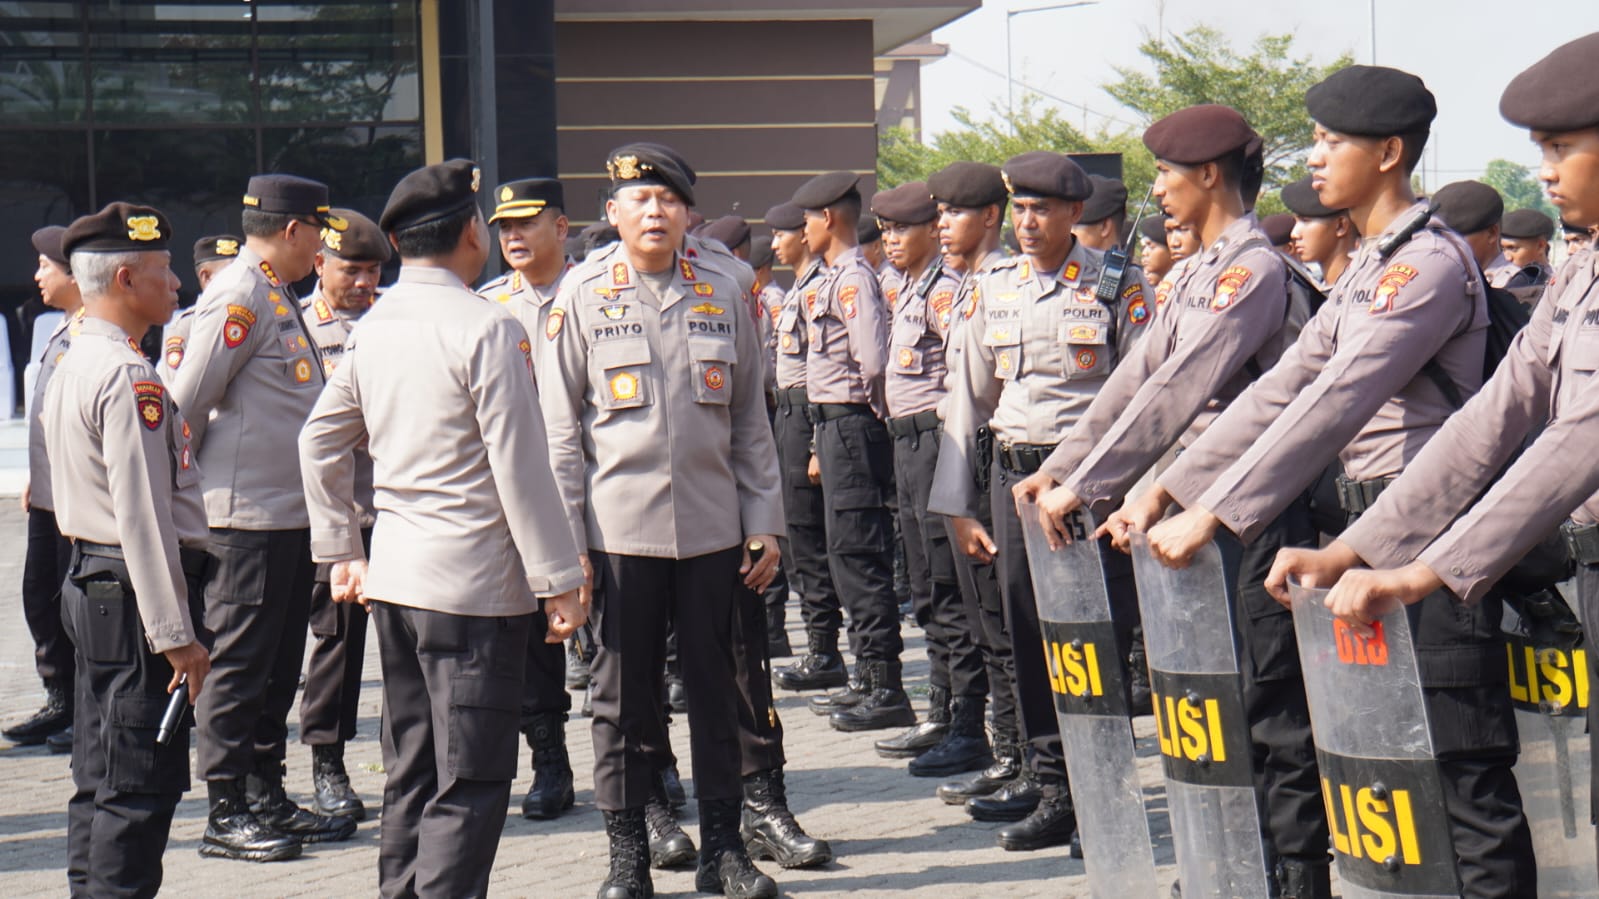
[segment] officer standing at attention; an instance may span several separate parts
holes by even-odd
[[[243,239],[231,234],[223,234],[203,237],[195,242],[193,250],[195,273],[202,293],[206,288],[214,276],[232,262],[237,256],[244,243]]]
[[[737,897],[775,897],[777,885],[753,866],[740,837],[741,765],[738,686],[733,655],[738,579],[757,592],[766,587],[779,563],[783,516],[771,427],[766,417],[755,328],[742,306],[742,290],[708,253],[693,262],[682,256],[693,178],[669,148],[634,143],[615,149],[606,161],[613,187],[606,214],[623,236],[619,246],[580,265],[563,283],[540,338],[550,343],[540,359],[540,378],[554,469],[575,538],[594,569],[596,655],[592,666],[596,802],[605,816],[612,865],[599,894],[604,899],[629,899],[653,894],[644,808],[660,788],[651,746],[665,738],[661,707],[666,622],[675,627],[689,702],[693,772],[702,829],[696,888]],[[752,563],[749,546],[758,542],[765,552]]]
[[[1513,288],[1525,286],[1541,286],[1547,283],[1553,272],[1549,257],[1549,249],[1555,226],[1554,221],[1542,212],[1530,208],[1510,211],[1501,220],[1501,249],[1510,263],[1518,271],[1503,282],[1492,285]]]
[[[1147,531],[1156,558],[1179,568],[1224,525],[1245,544],[1254,541],[1337,455],[1347,475],[1339,487],[1346,514],[1358,517],[1411,462],[1457,406],[1424,368],[1432,358],[1458,396],[1470,396],[1480,386],[1487,323],[1486,287],[1464,242],[1437,222],[1385,253],[1390,236],[1421,221],[1428,208],[1411,193],[1410,178],[1437,110],[1433,96],[1416,76],[1389,68],[1352,66],[1338,71],[1306,93],[1317,142],[1307,160],[1321,201],[1328,208],[1347,208],[1359,232],[1369,237],[1325,304],[1277,365],[1243,394],[1158,478],[1155,488],[1114,515],[1106,527],[1119,536],[1129,527]],[[1411,617],[1417,660],[1465,895],[1533,895],[1536,879],[1530,836],[1511,769],[1518,749],[1496,599],[1465,611],[1440,594],[1419,605]],[[1187,510],[1163,523],[1160,518],[1173,500]]]
[[[881,230],[876,220],[870,217],[861,217],[857,223],[855,232],[857,244],[867,266],[876,274],[880,276],[888,272],[891,266],[883,247]]]
[[[35,668],[45,687],[45,705],[27,719],[0,732],[0,736],[20,746],[36,745],[59,735],[69,750],[74,700],[74,648],[63,630],[60,592],[70,559],[70,545],[58,532],[51,484],[50,461],[40,416],[49,379],[81,326],[82,304],[79,288],[70,272],[68,259],[62,247],[63,226],[48,226],[35,231],[30,240],[39,260],[35,276],[44,304],[65,314],[45,345],[33,391],[28,428],[29,478],[20,499],[27,518],[27,540],[22,583],[23,612],[34,643]]]
[[[74,221],[60,241],[86,303],[80,331],[57,365],[42,406],[46,445],[54,463],[51,478],[61,532],[76,544],[62,591],[63,622],[78,651],[72,770],[75,790],[68,807],[68,882],[73,896],[155,896],[161,888],[163,855],[176,805],[189,786],[188,727],[182,724],[164,744],[156,739],[171,690],[186,690],[191,701],[204,694],[210,663],[199,638],[197,585],[205,570],[207,535],[197,466],[188,441],[190,431],[134,339],[166,321],[176,308],[178,280],[170,268],[170,222],[156,209],[115,202],[100,212]],[[299,855],[299,844],[284,843],[284,855]]]
[[[1119,246],[1126,219],[1127,189],[1121,180],[1098,175],[1089,175],[1093,191],[1084,204],[1083,217],[1073,229],[1074,236],[1087,247],[1104,252]]]
[[[1164,280],[1174,264],[1170,249],[1166,244],[1165,215],[1150,215],[1141,220],[1137,227],[1139,238],[1139,262],[1145,273],[1147,282],[1158,285]]]
[[[1141,273],[1131,273],[1111,304],[1096,298],[1103,257],[1074,238],[1072,230],[1093,187],[1083,170],[1065,155],[1035,150],[1009,159],[1001,170],[1011,196],[1013,225],[1024,256],[996,262],[977,284],[970,320],[960,333],[960,355],[949,398],[929,510],[953,517],[957,549],[980,560],[995,559],[1015,665],[1022,737],[1032,757],[1018,778],[991,795],[969,799],[966,807],[975,819],[1021,822],[998,832],[1000,846],[1016,851],[1067,845],[1076,827],[1031,577],[1011,489],[1045,461],[1061,435],[1067,433],[1148,321],[1147,308],[1134,304],[1147,293]],[[996,442],[989,495],[982,496],[972,478],[978,429],[986,423]],[[1125,590],[1113,592],[1121,640],[1129,641],[1136,614],[1125,607],[1135,602],[1129,570]],[[994,536],[978,522],[979,505],[990,502]]]
[[[312,749],[313,807],[319,814],[365,820],[366,809],[350,783],[344,760],[344,745],[355,736],[368,618],[363,606],[332,601],[328,565],[317,565],[308,621],[313,639],[307,660],[305,683],[300,706],[300,740]],[[390,244],[376,224],[354,209],[334,208],[331,213],[348,225],[342,233],[329,228],[322,231],[323,246],[314,263],[318,280],[312,294],[300,304],[328,377],[337,368],[352,329],[374,302],[383,264],[393,255]],[[375,512],[370,458],[363,447],[356,450],[356,498],[364,541],[368,546]]]
[[[1448,184],[1436,191],[1432,198],[1438,218],[1463,238],[1477,263],[1492,283],[1495,278],[1506,279],[1518,270],[1513,268],[1500,250],[1500,224],[1503,213],[1503,201],[1497,190],[1481,182],[1467,180]]]
[[[851,644],[856,657],[860,684],[811,701],[813,710],[829,715],[833,727],[852,731],[910,726],[917,720],[903,689],[898,608],[893,579],[892,525],[886,504],[893,488],[892,447],[883,421],[888,312],[879,290],[879,279],[856,244],[861,208],[857,176],[846,171],[816,176],[798,189],[791,202],[805,211],[804,240],[824,268],[820,282],[805,291],[802,308],[807,325],[806,387],[815,428],[814,443],[825,507],[829,565],[834,585],[848,606]],[[842,713],[857,706],[861,709],[844,718]]]
[[[578,590],[585,578],[566,523],[547,513],[561,501],[548,468],[547,447],[526,331],[511,315],[473,294],[464,282],[481,271],[492,245],[477,204],[478,168],[468,161],[454,160],[411,172],[393,189],[380,222],[402,259],[399,277],[362,321],[300,436],[299,448],[317,560],[330,563],[333,600],[367,605],[382,649],[384,697],[383,745],[386,774],[379,870],[382,897],[485,894],[517,765],[515,732],[529,629],[542,602],[550,641],[557,646],[586,616]],[[353,489],[356,446],[369,444],[379,509],[368,563]]]
[[[1360,243],[1360,237],[1346,209],[1331,209],[1322,204],[1313,187],[1311,175],[1282,188],[1280,197],[1296,220],[1293,237],[1296,256],[1302,263],[1315,266],[1322,283],[1329,287],[1337,282],[1347,268]]]
[[[349,839],[356,821],[307,812],[287,797],[283,785],[287,718],[300,677],[313,581],[307,514],[293,439],[325,383],[321,359],[289,284],[312,273],[323,227],[342,231],[345,223],[331,216],[325,184],[289,175],[262,175],[251,178],[243,203],[244,250],[212,282],[196,305],[182,364],[169,374],[169,388],[192,428],[218,570],[206,587],[206,626],[214,633],[212,685],[195,710],[199,728],[198,768],[208,784],[212,812],[200,851],[205,855],[250,860],[275,858],[281,841],[321,842]]]

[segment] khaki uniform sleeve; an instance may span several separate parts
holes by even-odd
[[[231,381],[264,341],[275,339],[275,325],[270,313],[262,317],[262,307],[249,292],[230,290],[213,297],[207,296],[190,317],[190,330],[181,365],[172,373],[170,383],[173,397],[190,423],[196,450],[203,444],[205,428],[212,412],[222,400]],[[237,313],[230,313],[230,308],[247,310],[254,320],[241,322]],[[242,327],[245,333],[235,339]]]
[[[311,549],[316,562],[333,562],[365,559],[360,510],[355,498],[356,460],[355,450],[367,439],[368,433],[360,402],[356,375],[359,357],[353,350],[347,353],[324,388],[299,436],[302,481],[311,527]]]
[[[853,288],[859,294],[854,300],[855,315],[851,316],[844,309],[840,309],[850,340],[850,350],[866,383],[872,406],[881,418],[886,415],[885,382],[889,313],[876,278],[850,273],[841,277],[838,287],[840,301],[845,292]]]
[[[759,534],[784,535],[786,531],[775,440],[766,408],[764,384],[764,357],[757,334],[758,325],[769,319],[763,312],[754,324],[740,322],[735,334],[737,361],[733,368],[734,390],[731,433],[732,469],[738,489],[741,521],[745,537]]]
[[[1133,353],[1134,346],[1148,332],[1151,319],[1146,317],[1140,321],[1135,319],[1134,304],[1142,300],[1148,313],[1153,313],[1153,294],[1148,285],[1143,269],[1139,266],[1130,264],[1126,270],[1125,283],[1121,287],[1116,309],[1118,321],[1118,360],[1123,360]]]
[[[544,334],[532,337],[548,343],[539,356],[538,382],[541,408],[545,423],[549,462],[578,553],[587,554],[587,464],[584,447],[583,421],[589,388],[588,349],[582,324],[577,318],[581,307],[579,300],[582,279],[567,277],[552,304]]]
[[[977,430],[988,423],[998,403],[1004,385],[995,376],[994,353],[985,345],[986,323],[986,281],[971,298],[973,314],[957,332],[956,340],[960,348],[958,363],[951,369],[952,379],[944,429],[928,505],[929,512],[955,517],[977,517],[982,504],[988,503],[988,497],[980,494],[975,481],[977,458]]]

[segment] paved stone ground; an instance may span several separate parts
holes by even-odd
[[[908,777],[901,763],[878,758],[870,746],[878,734],[839,734],[804,708],[804,696],[784,693],[778,702],[787,730],[790,801],[807,830],[830,840],[839,860],[822,870],[785,872],[765,864],[788,896],[1071,897],[1088,895],[1083,863],[1069,858],[1064,849],[1024,854],[1004,852],[993,841],[1000,825],[972,823],[961,809],[944,805],[931,796],[937,781]],[[312,849],[297,861],[264,865],[203,859],[195,852],[206,821],[202,788],[191,791],[179,807],[165,858],[167,891],[172,894],[244,897],[373,895],[376,891],[377,825],[369,819],[351,842]],[[577,809],[555,822],[529,822],[516,813],[531,776],[526,767],[513,788],[512,807],[491,879],[496,895],[582,898],[593,895],[608,866],[600,813],[592,805],[592,751],[586,719],[574,718],[567,729],[578,781]],[[43,748],[0,747],[0,897],[58,896],[64,892],[65,806],[72,789],[66,756],[50,756]],[[0,498],[0,720],[13,721],[37,707],[41,697],[19,599],[25,520],[13,498]],[[359,734],[348,750],[353,783],[374,812],[380,802],[383,778],[377,733],[380,698],[375,640],[370,641]],[[1175,876],[1151,718],[1137,720],[1141,773],[1146,787],[1163,891]],[[927,663],[920,631],[907,627],[907,678],[914,693],[925,694]],[[290,790],[304,799],[309,790],[309,750],[296,744],[290,749]],[[655,872],[658,896],[695,896],[691,871]],[[686,724],[679,718],[673,738],[686,763]],[[789,629],[796,646],[804,641],[792,614]],[[691,804],[686,830],[698,837]]]

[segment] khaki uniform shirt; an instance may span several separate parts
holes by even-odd
[[[578,587],[584,579],[550,470],[547,441],[532,371],[530,340],[521,324],[496,304],[484,302],[448,270],[403,264],[396,282],[363,318],[298,440],[312,524],[312,552],[319,563],[363,558],[359,511],[353,499],[354,448],[367,440],[373,461],[377,513],[365,593],[389,603],[460,615],[498,617],[535,612],[538,599]]]
[[[325,375],[330,378],[341,360],[350,334],[366,310],[358,312],[336,308],[321,294],[319,284],[301,305],[302,312],[321,357]],[[375,520],[374,493],[370,455],[364,445],[356,447],[355,486],[355,500],[360,510],[362,527],[371,527]]]
[[[786,293],[782,288],[774,283],[769,283],[758,291],[757,298],[760,321],[758,335],[763,351],[763,381],[768,394],[777,388],[776,373],[776,364],[778,337],[777,326],[781,316]]]
[[[836,257],[831,267],[825,267],[818,283],[804,292],[802,311],[808,324],[806,372],[807,395],[811,403],[869,404],[880,418],[887,414],[883,397],[888,313],[880,293],[877,273],[868,265],[859,248],[853,248]]]
[[[537,339],[544,333],[550,308],[562,282],[575,263],[569,256],[565,265],[552,283],[541,286],[530,283],[520,273],[515,271],[487,283],[478,289],[479,295],[501,304],[522,323],[531,340],[535,371],[538,366],[541,353],[548,341]]]
[[[945,343],[945,393],[938,406],[938,413],[941,419],[947,418],[948,395],[953,386],[957,371],[962,367],[961,358],[962,343],[960,335],[975,311],[974,296],[978,282],[998,262],[1009,257],[1007,251],[1002,245],[980,259],[975,269],[960,273],[952,307],[951,324]]]
[[[686,559],[738,546],[748,535],[784,533],[775,445],[764,402],[758,344],[737,283],[705,256],[695,263],[679,256],[659,295],[631,265],[619,248],[578,265],[562,285],[541,338],[550,343],[540,361],[540,381],[555,473],[579,549],[658,558]]]
[[[196,632],[189,612],[187,585],[180,561],[179,546],[203,549],[210,541],[200,489],[200,470],[190,447],[191,429],[133,340],[118,327],[101,319],[85,317],[73,345],[59,361],[46,392],[42,421],[47,447],[54,461],[51,472],[59,531],[68,538],[121,547],[150,651],[158,653],[195,642]]]
[[[1286,346],[1288,270],[1251,212],[1225,228],[1217,240],[1182,271],[1158,311],[1142,297],[1130,301],[1129,312],[1151,318],[1146,333],[1108,379],[1088,409],[1041,469],[1068,487],[1096,514],[1104,515],[1174,443],[1190,444],[1251,381],[1276,363]]]
[[[1455,410],[1438,387],[1421,369],[1433,357],[1465,397],[1480,387],[1487,320],[1485,286],[1465,244],[1436,221],[1385,259],[1376,250],[1385,234],[1366,240],[1322,307],[1275,367],[1246,391],[1157,480],[1183,507],[1204,506],[1244,541],[1252,540],[1337,455],[1352,480],[1365,481],[1397,476]],[[1420,208],[1419,203],[1395,219],[1396,226]]]
[[[180,310],[163,329],[162,352],[156,363],[158,371],[164,382],[170,384],[184,357],[188,339],[193,323],[195,307],[191,306]]]
[[[1120,301],[1113,308],[1097,300],[1095,289],[1102,267],[1103,254],[1076,241],[1060,271],[1038,272],[1030,257],[1020,256],[996,262],[980,280],[974,292],[971,319],[960,332],[960,364],[949,396],[944,432],[928,510],[941,514],[974,518],[987,497],[979,495],[973,477],[977,429],[987,423],[997,444],[1055,444],[1077,422],[1118,362],[1147,325],[1149,315],[1140,316],[1133,301],[1147,293],[1141,270],[1130,267]]]
[[[889,417],[897,418],[937,410],[946,395],[946,345],[953,326],[954,299],[959,280],[957,275],[944,267],[942,260],[937,259],[914,281],[897,271],[889,282],[893,299],[885,393]]]
[[[806,387],[809,330],[805,311],[806,305],[815,305],[817,285],[822,273],[821,260],[812,260],[796,277],[793,287],[785,293],[775,327],[774,341],[776,348],[774,375],[777,389],[782,390]]]
[[[1592,463],[1593,448],[1599,435],[1599,390],[1594,389],[1599,362],[1599,255],[1587,249],[1569,259],[1554,277],[1544,297],[1483,390],[1448,421],[1407,470],[1342,537],[1369,565],[1396,568],[1419,558],[1440,577],[1452,592],[1469,602],[1479,601],[1502,575],[1567,516],[1579,524],[1599,523],[1599,466]],[[1528,434],[1548,419],[1543,431],[1485,495],[1481,494]]]
[[[246,246],[232,264],[218,272],[196,305],[181,364],[170,374],[169,387],[194,428],[210,527],[268,531],[309,526],[294,440],[326,382],[322,362],[295,297],[256,253]]]
[[[40,366],[34,386],[28,425],[29,501],[31,507],[51,512],[55,509],[51,479],[50,458],[46,446],[44,429],[41,418],[47,386],[52,375],[79,332],[85,311],[81,306],[74,314],[64,317],[53,331],[39,360]]]

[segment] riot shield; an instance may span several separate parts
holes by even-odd
[[[1532,834],[1539,871],[1537,892],[1540,897],[1587,897],[1599,892],[1599,878],[1594,859],[1595,833],[1589,814],[1590,759],[1585,728],[1590,689],[1584,636],[1571,609],[1552,597],[1532,597],[1506,603],[1503,626],[1506,644],[1510,693],[1516,712],[1521,751],[1514,770]]]
[[[1168,569],[1153,557],[1144,534],[1132,534],[1132,553],[1153,690],[1157,736],[1166,778],[1169,813],[1183,896],[1249,899],[1268,896],[1263,844],[1232,620],[1231,588],[1215,543],[1204,546],[1185,570]]]
[[[1397,608],[1373,624],[1369,637],[1334,617],[1324,604],[1327,591],[1292,585],[1292,606],[1327,813],[1343,895],[1348,899],[1459,895],[1454,849],[1425,709],[1408,620],[1403,608]]]
[[[1075,540],[1057,551],[1050,550],[1033,504],[1018,505],[1037,605],[1052,693],[1054,698],[1091,891],[1095,897],[1152,896],[1157,892],[1155,867],[1129,715],[1124,667],[1115,638],[1098,542],[1087,538],[1091,531],[1081,510],[1072,514],[1068,526]]]

